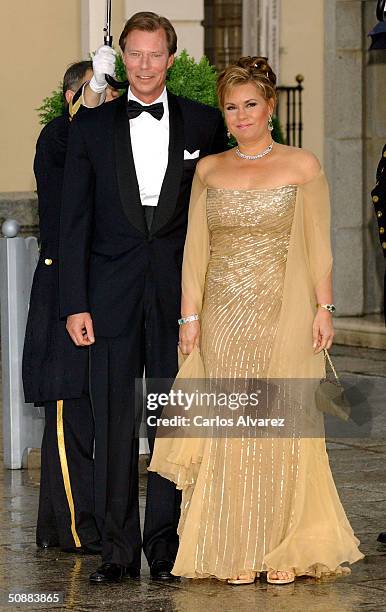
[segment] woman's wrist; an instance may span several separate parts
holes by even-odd
[[[178,323],[180,326],[185,324],[190,323],[195,321],[199,321],[199,316],[197,313],[193,313],[195,314],[182,315],[180,319],[178,319]]]
[[[335,313],[336,312],[336,308],[334,304],[332,303],[327,303],[323,302],[321,303],[317,303],[316,305],[319,310],[328,312],[331,314]]]

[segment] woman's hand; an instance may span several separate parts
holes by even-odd
[[[320,307],[319,307],[316,314],[313,325],[313,346],[315,354],[319,353],[324,349],[329,349],[331,348],[334,336],[334,331],[332,319],[332,314],[328,311]]]
[[[179,347],[181,351],[184,355],[190,354],[195,346],[199,346],[200,330],[200,325],[199,321],[190,321],[192,322],[182,324],[180,327],[179,336]]]

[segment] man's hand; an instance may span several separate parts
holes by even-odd
[[[96,52],[93,58],[93,76],[89,84],[91,89],[96,93],[101,93],[106,89],[107,85],[105,74],[112,76],[115,76],[115,71],[116,53],[114,49],[106,45],[102,45]]]
[[[88,346],[94,343],[95,339],[93,329],[93,325],[90,313],[86,312],[68,316],[67,321],[66,328],[71,338],[76,346]]]

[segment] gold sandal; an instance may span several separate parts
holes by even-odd
[[[293,583],[295,580],[295,573],[292,571],[286,571],[276,570],[270,569],[267,573],[267,582],[270,584],[274,584],[281,585]],[[285,574],[289,577],[285,578],[276,578],[276,579],[271,577],[272,573],[277,575],[281,574]]]
[[[255,581],[260,575],[260,573],[252,572],[248,572],[244,574],[239,574],[239,576],[235,579],[227,579],[227,583],[231,585],[240,585],[253,584]]]

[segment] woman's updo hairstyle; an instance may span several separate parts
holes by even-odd
[[[276,99],[276,76],[265,57],[249,57],[241,57],[236,63],[229,66],[220,73],[217,80],[217,92],[220,108],[224,108],[225,95],[230,88],[251,82],[255,84],[260,91],[265,100]]]

